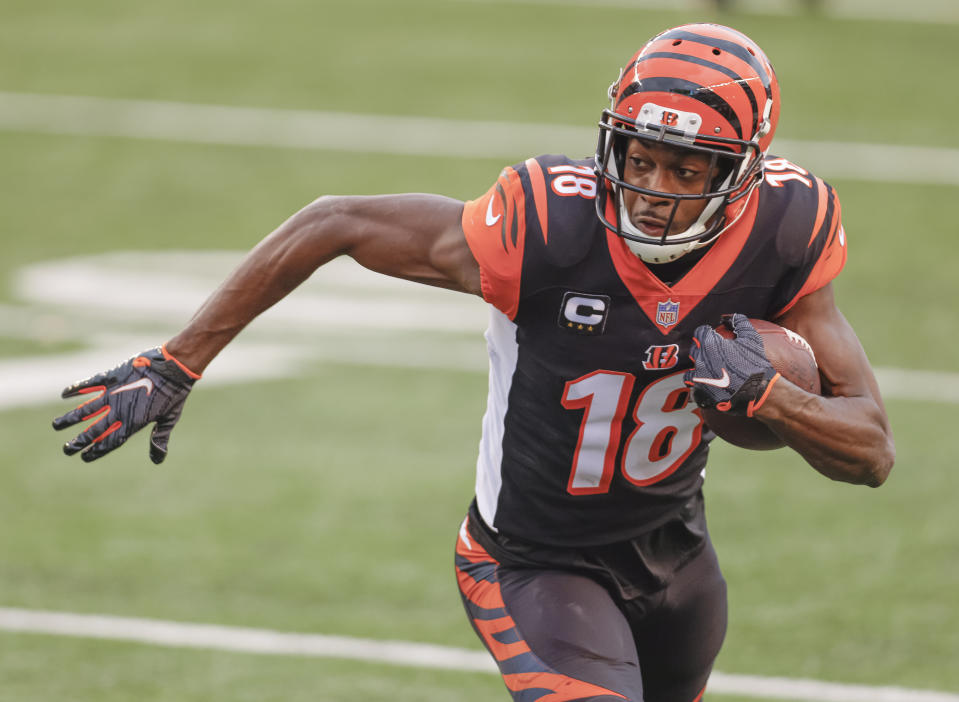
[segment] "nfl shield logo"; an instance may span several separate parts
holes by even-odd
[[[668,328],[676,324],[678,320],[678,312],[680,303],[674,302],[671,299],[664,302],[657,302],[656,324],[665,328]]]

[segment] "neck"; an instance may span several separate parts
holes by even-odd
[[[655,276],[668,285],[672,285],[678,282],[712,247],[714,242],[708,245],[690,252],[684,255],[677,260],[666,263],[656,264],[643,262]]]

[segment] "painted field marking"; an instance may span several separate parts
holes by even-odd
[[[288,633],[271,630],[102,615],[81,614],[0,607],[0,630],[15,633],[27,633],[113,640],[160,646],[207,649],[265,655],[281,655],[345,659],[399,666],[497,674],[495,664],[485,652],[421,643],[392,640],[378,640],[317,634]],[[937,691],[915,690],[898,687],[853,685],[804,679],[778,678],[713,672],[707,689],[716,694],[816,702],[959,702],[959,695]]]
[[[959,7],[951,0],[922,0],[918,2],[904,3],[893,0],[831,0],[819,3],[814,13],[825,17],[840,19],[949,24],[959,23]],[[701,12],[713,4],[707,0],[495,0],[498,4],[518,5],[522,4],[603,8],[677,10]],[[732,4],[736,13],[742,14],[799,16],[810,13],[802,0],[736,0]],[[487,4],[494,0],[460,0],[460,1]]]
[[[592,154],[595,149],[597,127],[489,121],[468,121],[424,117],[388,116],[389,129],[383,129],[385,115],[223,106],[162,101],[0,92],[0,130],[34,133],[169,140],[197,143],[431,156],[502,159],[510,162],[542,153]],[[824,177],[889,182],[959,185],[959,149],[842,142],[813,142],[776,139],[772,149]]]
[[[242,257],[241,251],[164,251],[160,252],[118,252],[42,262],[21,268],[13,277],[13,290],[24,306],[0,306],[0,326],[6,336],[45,341],[83,341],[89,348],[65,353],[0,359],[0,409],[54,403],[61,389],[84,375],[108,368],[126,356],[158,344],[174,334]],[[488,361],[482,335],[488,321],[488,307],[480,298],[376,274],[343,257],[330,262],[298,289],[259,318],[209,366],[203,384],[232,383],[293,377],[310,363],[325,361],[393,367],[421,367],[486,372]],[[886,398],[959,403],[959,372],[876,368],[880,386]],[[84,290],[82,300],[73,292]],[[113,294],[120,287],[125,295]]]

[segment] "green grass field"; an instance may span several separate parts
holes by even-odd
[[[52,395],[46,404],[0,410],[0,607],[107,614],[421,642],[480,649],[461,611],[452,571],[452,541],[469,499],[487,381],[482,373],[314,361],[297,378],[205,387],[199,384],[172,439],[170,459],[159,469],[147,460],[145,436],[91,466],[63,457],[48,421],[66,405]],[[356,0],[351,3],[137,3],[10,0],[0,23],[0,91],[450,118],[589,125],[597,120],[615,70],[652,34],[671,25],[720,15],[581,3]],[[888,399],[898,450],[897,468],[879,491],[829,483],[788,452],[752,453],[716,445],[707,481],[710,524],[730,588],[731,626],[717,668],[724,672],[959,692],[959,521],[953,508],[959,485],[949,427],[959,425],[959,404],[933,395],[928,401]],[[1,320],[11,307],[51,320],[66,313],[52,306],[28,307],[15,288],[18,270],[30,263],[112,251],[245,250],[302,204],[321,194],[429,191],[466,199],[484,192],[504,161],[232,146],[0,129]],[[0,632],[0,702],[160,700],[506,700],[497,676],[324,659],[262,656]],[[785,101],[779,135],[790,139],[959,148],[953,117],[959,101],[950,81],[958,68],[959,25],[735,13],[721,18],[757,38],[777,67]],[[840,191],[851,259],[836,285],[840,301],[876,366],[959,372],[954,186],[829,178]],[[95,322],[98,301],[77,290],[85,320],[39,336],[18,323],[0,326],[0,361],[75,352],[112,327]],[[709,695],[725,702],[746,702],[745,696]],[[139,348],[116,348],[117,360]],[[102,369],[77,367],[77,377]]]

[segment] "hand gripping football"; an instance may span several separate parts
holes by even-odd
[[[807,392],[821,394],[820,378],[814,352],[806,340],[797,333],[766,320],[750,319],[751,323],[762,339],[766,357],[770,363],[783,377]],[[783,441],[758,419],[744,416],[735,416],[712,409],[703,409],[703,418],[710,429],[722,439],[739,447],[755,450],[768,450],[784,447]],[[734,333],[721,323],[715,330],[723,337],[732,338]]]

